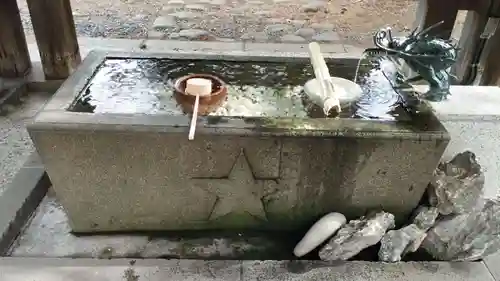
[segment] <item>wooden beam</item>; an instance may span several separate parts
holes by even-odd
[[[81,60],[72,12],[70,0],[27,0],[28,7],[31,15],[31,19],[35,35],[39,50],[44,73],[47,80],[64,79],[68,77],[77,67],[80,64]]]
[[[16,0],[1,0],[0,3],[0,77],[12,78],[23,77],[30,70],[31,66],[30,58],[18,6]]]

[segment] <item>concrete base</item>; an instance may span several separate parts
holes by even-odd
[[[483,263],[441,263],[437,262],[388,264],[363,262],[350,262],[328,263],[315,261],[216,261],[172,260],[152,260],[147,261],[139,260],[93,260],[81,259],[77,260],[61,259],[11,259],[0,259],[0,280],[5,281],[109,281],[113,280],[132,281],[140,281],[144,280],[153,281],[206,281],[210,280],[233,281],[289,281],[293,280],[302,281],[330,280],[341,281],[469,281],[495,281]]]

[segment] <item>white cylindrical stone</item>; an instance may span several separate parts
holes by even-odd
[[[300,242],[296,246],[293,251],[295,256],[300,257],[305,255],[313,250],[320,245],[335,233],[341,227],[346,223],[346,217],[340,213],[333,212],[324,216],[311,227]]]

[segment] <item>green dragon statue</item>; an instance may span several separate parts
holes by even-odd
[[[453,77],[450,72],[451,66],[456,62],[458,48],[450,41],[430,36],[428,32],[443,23],[440,22],[420,32],[413,31],[409,36],[400,38],[393,38],[391,32],[390,28],[379,30],[374,37],[374,42],[377,47],[385,51],[389,54],[403,59],[412,70],[418,74],[402,83],[409,83],[424,80],[429,83],[430,89],[424,96],[425,99],[433,101],[441,101],[446,99],[450,94],[450,79]]]

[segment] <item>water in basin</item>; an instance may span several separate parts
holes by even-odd
[[[108,58],[101,65],[69,110],[71,111],[101,114],[156,114],[179,115],[183,114],[173,95],[173,82],[179,77],[194,73],[210,73],[222,78],[228,85],[228,97],[222,106],[210,115],[242,117],[286,117],[309,118],[325,118],[320,108],[310,102],[303,90],[303,85],[314,76],[312,68],[308,62],[251,62],[229,61],[190,60],[147,58]],[[360,100],[349,108],[343,109],[340,118],[356,118],[392,120],[410,120],[399,93],[394,90],[388,78],[392,77],[397,70],[389,60],[367,58],[360,69],[358,83],[362,86],[364,93]],[[347,73],[330,63],[331,74],[353,80],[354,73]]]

